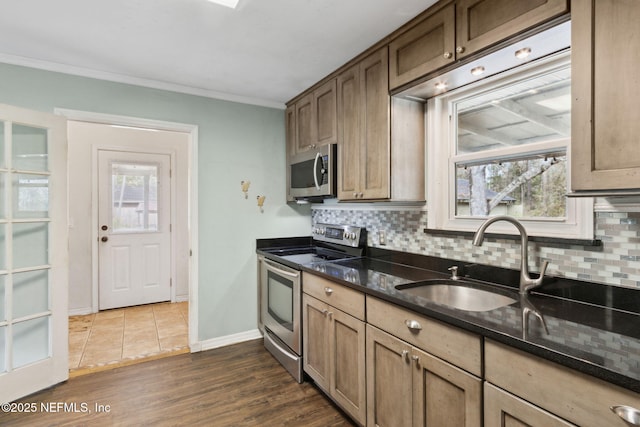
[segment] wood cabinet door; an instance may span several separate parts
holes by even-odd
[[[484,427],[570,427],[575,425],[567,422],[539,408],[488,383],[484,384]]]
[[[329,316],[330,322],[330,394],[341,407],[358,422],[364,425],[366,417],[365,342],[365,323],[331,306]]]
[[[455,61],[455,4],[449,4],[431,15],[410,29],[391,41],[389,45],[389,79],[390,89],[394,89],[420,77],[428,74],[449,63]]]
[[[303,293],[303,369],[316,383],[320,387],[328,392],[330,383],[329,370],[329,323],[328,318],[329,306]]]
[[[412,347],[397,338],[367,324],[366,328],[367,410],[367,426],[374,427],[385,427],[390,426],[407,427],[412,425],[412,373],[409,355]]]
[[[473,427],[482,425],[482,380],[434,356],[414,348],[411,354],[413,373],[413,425],[424,427],[430,426],[449,427]]]
[[[360,164],[360,130],[361,126],[360,81],[359,67],[357,63],[337,77],[338,113],[338,139],[339,143],[338,168],[338,200],[351,200],[356,198],[359,190]]]
[[[524,1],[502,0],[458,0],[456,4],[456,58],[461,58],[488,46],[503,40],[569,11],[568,0],[530,0]]]
[[[640,96],[640,80],[638,72],[640,65],[640,39],[637,35],[640,18],[640,2],[633,0],[574,0],[572,4],[572,69],[581,71],[572,74],[572,112],[571,187],[573,191],[592,190],[619,190],[640,189],[640,152],[639,148],[640,122],[638,118],[638,100]]]
[[[386,199],[390,197],[390,99],[388,89],[388,50],[386,45],[360,62],[360,93],[362,121],[361,147],[360,160],[361,164],[360,177],[362,199]]]
[[[332,79],[313,91],[313,124],[315,127],[315,145],[319,146],[337,142],[337,113],[336,80]]]
[[[316,136],[315,138],[314,126],[312,125],[313,113],[313,93],[310,92],[295,103],[296,115],[296,152],[299,153],[309,150],[315,143]]]
[[[295,199],[290,194],[290,178],[291,180],[290,171],[290,160],[296,153],[297,148],[296,131],[296,110],[295,105],[291,105],[286,108],[285,115],[285,126],[286,152],[286,189],[287,201],[292,201]]]

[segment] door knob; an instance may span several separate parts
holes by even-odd
[[[107,225],[103,225],[102,224],[101,229],[104,231],[108,230],[108,226]]]
[[[103,236],[102,238],[101,236],[101,240],[102,242],[106,242],[108,241],[108,237],[107,236]]]

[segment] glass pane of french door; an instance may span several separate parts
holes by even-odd
[[[66,120],[61,117],[0,104],[0,403],[21,397],[68,378],[67,315],[66,311],[68,294],[67,278],[66,169]],[[58,172],[54,175],[54,163]]]

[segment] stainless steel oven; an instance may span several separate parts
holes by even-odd
[[[261,262],[261,319],[263,324],[265,345],[292,375],[298,382],[302,382],[301,347],[301,320],[299,315],[301,308],[301,272],[262,257]]]
[[[366,239],[365,230],[358,227],[338,225],[318,224],[313,228],[313,243],[304,246],[264,248],[258,251],[259,279],[259,325],[264,335],[264,345],[299,383],[303,381],[302,362],[302,312],[301,308],[302,292],[302,267],[339,259],[358,257],[363,255]]]

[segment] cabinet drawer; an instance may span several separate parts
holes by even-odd
[[[304,292],[347,313],[361,320],[365,320],[365,297],[363,293],[311,274],[303,273],[302,287]]]
[[[367,296],[367,322],[425,351],[478,376],[481,376],[482,352],[482,344],[481,337],[423,316],[411,311],[369,296]],[[406,325],[412,321],[418,323],[414,326],[421,328],[410,328]]]
[[[604,426],[623,425],[623,421],[608,408],[614,405],[627,405],[640,409],[640,396],[636,393],[607,383],[601,380],[501,344],[485,340],[485,374],[486,380],[544,409],[577,425]]]

